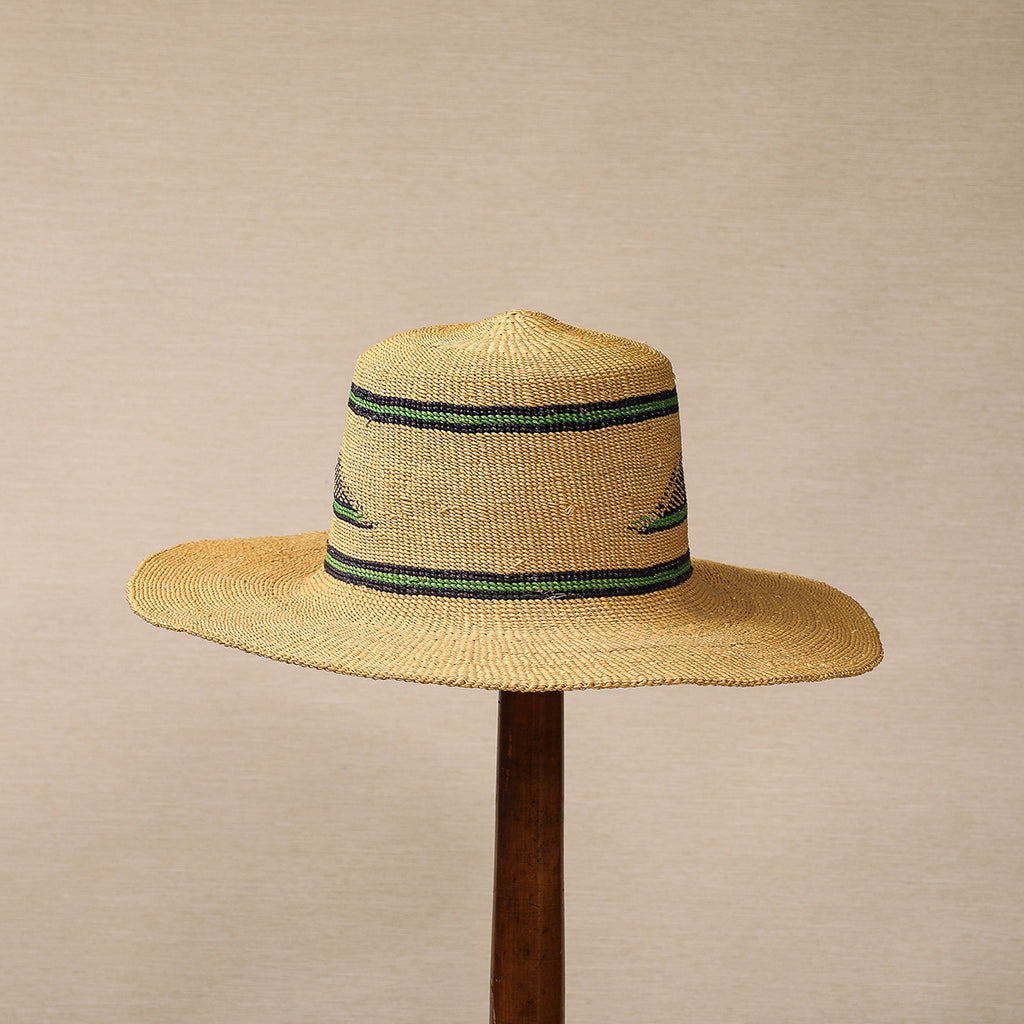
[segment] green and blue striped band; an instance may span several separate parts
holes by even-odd
[[[616,400],[587,403],[522,406],[499,405],[475,406],[422,401],[377,394],[352,383],[348,406],[354,413],[370,421],[465,433],[499,432],[504,433],[530,433],[590,430],[665,416],[679,411],[675,387],[655,393]]]
[[[392,593],[484,599],[527,600],[556,600],[580,598],[637,595],[667,588],[685,582],[693,573],[689,552],[669,561],[643,568],[540,572],[511,574],[418,567],[369,561],[349,556],[328,545],[324,568],[331,576],[346,582]]]
[[[354,526],[362,528],[371,528],[374,524],[364,520],[361,514],[349,503],[343,502],[335,498],[333,505],[334,515],[340,519]]]
[[[684,505],[669,513],[654,517],[646,517],[631,526],[637,533],[648,534],[671,528],[687,520],[687,507]]]

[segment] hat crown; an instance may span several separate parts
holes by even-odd
[[[400,395],[408,399],[484,406],[490,404],[524,406],[622,399],[671,387],[674,382],[668,358],[650,347],[622,337],[565,324],[543,313],[515,309],[479,322],[426,327],[394,335],[367,349],[356,362],[354,383],[374,393]]]
[[[344,581],[401,592],[514,600],[621,596],[679,584],[689,576],[685,492],[682,475],[677,401],[671,367],[665,355],[629,339],[566,325],[542,313],[513,310],[477,323],[425,328],[396,335],[367,350],[357,361],[336,475],[335,499],[326,570]]]

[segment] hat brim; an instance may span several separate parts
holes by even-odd
[[[856,675],[874,668],[883,656],[874,622],[857,602],[826,584],[797,576],[695,560],[693,576],[680,586],[628,598],[590,598],[526,603],[387,593],[337,580],[323,571],[326,531],[291,536],[189,542],[154,554],[141,563],[128,583],[128,603],[145,620],[273,659],[356,676],[504,690],[541,691],[684,683],[741,686],[817,680]]]

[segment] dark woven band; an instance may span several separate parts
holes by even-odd
[[[333,508],[335,516],[354,526],[362,528],[371,528],[374,524],[364,520],[360,512],[355,509],[350,503],[338,500],[336,497],[333,503]]]
[[[497,573],[424,568],[368,561],[346,555],[329,545],[324,566],[329,575],[346,582],[394,593],[485,599],[524,600],[551,600],[643,594],[681,584],[693,574],[689,552],[670,561],[643,568],[501,574]]]
[[[687,518],[687,500],[681,458],[681,454],[677,460],[662,498],[653,514],[645,516],[636,523],[631,524],[630,528],[641,534],[648,534],[671,528],[685,522]]]
[[[649,517],[634,524],[629,528],[641,534],[648,534],[671,528],[685,522],[687,518],[687,509],[684,505],[668,513],[654,517]],[[364,525],[360,522],[355,525]]]
[[[591,430],[609,426],[637,422],[671,414],[679,411],[675,388],[656,393],[617,400],[590,403],[535,406],[474,406],[422,401],[376,394],[353,383],[348,404],[353,412],[368,420],[423,428],[469,433],[487,432],[520,433]]]

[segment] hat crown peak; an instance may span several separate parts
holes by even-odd
[[[660,352],[632,340],[563,323],[541,312],[513,309],[478,322],[437,325],[395,335],[370,348],[358,358],[353,379],[355,385],[370,392],[406,400],[443,402],[470,405],[538,405],[616,400],[672,389],[674,380],[668,359]]]
[[[566,324],[544,313],[519,309],[508,311],[475,323],[460,325],[449,336],[448,344],[495,352],[505,352],[527,358],[532,353],[573,351],[586,344],[594,332]]]
[[[504,312],[480,322],[478,326],[496,334],[509,333],[524,335],[549,333],[553,330],[566,330],[571,328],[548,315],[540,312],[516,309]]]
[[[568,345],[571,349],[577,341],[573,336],[580,331],[542,313],[524,310],[510,310],[477,322],[441,326],[411,333],[414,344],[441,349],[457,349],[498,354],[503,352],[529,358],[530,354],[564,349]]]
[[[494,359],[512,364],[533,363],[537,360],[589,359],[603,350],[609,357],[614,352],[628,361],[654,359],[664,360],[664,356],[641,344],[625,338],[567,324],[541,312],[519,309],[513,309],[477,322],[438,325],[403,333],[381,343],[387,348],[397,346],[410,352],[417,351],[423,356],[430,350],[445,358]]]

